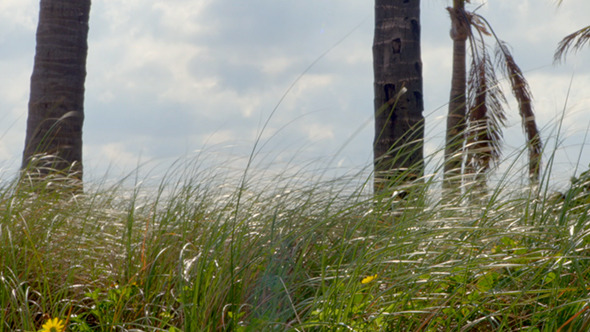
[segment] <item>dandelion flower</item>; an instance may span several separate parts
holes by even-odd
[[[378,276],[376,273],[375,275],[369,276],[366,277],[362,279],[361,283],[363,284],[367,284],[371,282],[377,278]]]
[[[53,318],[55,319],[50,319],[43,325],[41,330],[38,332],[63,332],[65,328],[64,323],[63,321],[57,318]]]

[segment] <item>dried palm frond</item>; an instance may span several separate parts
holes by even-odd
[[[564,59],[567,53],[571,51],[577,52],[580,49],[587,43],[590,43],[590,26],[587,26],[563,38],[558,45],[557,49],[554,55],[554,62],[557,63]]]
[[[471,19],[472,26],[477,33],[470,36],[471,56],[471,62],[467,90],[468,96],[467,105],[468,109],[467,140],[466,148],[467,156],[467,173],[476,174],[486,173],[499,160],[503,135],[502,130],[506,119],[503,106],[507,104],[504,94],[500,88],[493,64],[490,58],[489,52],[484,40],[484,35],[491,35],[484,22],[477,14],[472,14]]]
[[[522,121],[523,129],[527,137],[527,145],[529,152],[529,176],[534,182],[539,180],[541,162],[542,144],[539,132],[537,127],[534,113],[532,105],[532,95],[528,84],[521,70],[515,61],[506,44],[502,41],[498,41],[498,45],[496,53],[498,65],[502,67],[509,79],[513,94],[518,102],[519,106],[519,111]]]
[[[483,51],[476,56],[472,56],[472,60],[468,85],[468,110],[469,114],[467,135],[468,139],[468,162],[472,168],[478,171],[487,171],[498,161],[501,154],[501,147],[503,135],[502,128],[505,124],[506,119],[503,106],[507,103],[505,97],[499,86],[495,71],[484,44],[482,47]]]
[[[486,22],[481,16],[473,12],[469,13],[470,22],[471,26],[476,29],[476,30],[480,35],[480,40],[483,40],[481,35],[491,36],[491,34],[487,27]]]
[[[451,96],[455,96],[454,91],[464,89],[466,98],[463,105],[466,106],[463,117],[464,125],[462,139],[463,143],[459,153],[464,157],[463,174],[474,176],[475,183],[478,187],[485,183],[485,176],[488,172],[499,160],[501,153],[501,146],[503,137],[502,128],[507,120],[504,112],[507,102],[498,80],[495,69],[500,67],[509,79],[513,94],[518,101],[520,114],[524,131],[527,138],[527,147],[529,151],[529,175],[532,181],[538,181],[540,172],[542,145],[532,106],[532,96],[527,81],[504,42],[500,40],[487,20],[474,12],[465,11],[462,6],[447,8],[451,16],[452,28],[451,36],[454,40],[467,37],[471,47],[471,65],[468,79],[462,84],[462,88],[456,87],[454,79]],[[496,62],[492,61],[484,40],[486,36],[493,36],[498,46],[495,56]],[[452,98],[449,105],[454,102]]]

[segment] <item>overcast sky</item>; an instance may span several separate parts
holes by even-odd
[[[371,165],[373,130],[372,46],[374,1],[366,0],[94,0],[91,10],[85,105],[84,150],[86,179],[101,179],[107,170],[115,177],[130,171],[140,163],[148,162],[148,166],[169,165],[177,159],[199,155],[210,164],[217,164],[232,159],[238,169],[252,149],[256,138],[267,121],[260,143],[258,162],[279,165],[322,165],[316,167],[360,170]],[[578,156],[582,152],[581,169],[585,170],[590,160],[590,138],[584,141],[590,122],[590,47],[568,57],[566,65],[554,66],[552,56],[557,44],[565,35],[590,24],[590,0],[567,0],[557,9],[554,0],[493,0],[477,10],[491,23],[499,36],[508,43],[531,85],[538,122],[546,145],[545,162],[558,144],[553,175],[558,185],[573,175]],[[20,164],[24,140],[30,77],[33,63],[38,9],[38,0],[1,0],[0,5],[0,166],[3,178],[13,174]],[[450,83],[451,45],[448,14],[445,9],[451,0],[422,0],[422,54],[424,66],[425,115],[427,120],[426,155],[441,149]],[[516,106],[510,108],[504,155],[511,156],[525,148]],[[556,133],[561,115],[564,119],[557,143]],[[474,9],[483,2],[474,0],[469,8]]]

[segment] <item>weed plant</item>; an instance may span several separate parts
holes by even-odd
[[[365,188],[371,179],[358,184],[358,174],[333,180],[311,179],[304,171],[292,176],[251,172],[241,180],[188,162],[173,166],[157,188],[144,186],[136,179],[87,189],[86,194],[61,193],[57,190],[25,190],[18,181],[0,188],[0,331],[37,331],[50,319],[59,319],[69,331],[517,331],[582,331],[590,329],[590,224],[588,216],[588,175],[572,181],[570,191],[555,197],[545,184],[518,190],[509,185],[512,169],[484,197],[474,201],[468,193],[453,199],[432,194],[441,184],[433,180],[420,182],[424,189],[403,200],[385,197],[375,200]]]

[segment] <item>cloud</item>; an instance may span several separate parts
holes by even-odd
[[[235,132],[231,130],[225,129],[227,130],[221,130],[212,132],[204,135],[205,137],[203,140],[207,146],[220,144],[225,143],[230,143],[238,141],[238,137],[235,136]]]
[[[290,160],[302,163],[338,153],[342,168],[360,168],[371,164],[373,131],[373,76],[372,71],[373,3],[353,0],[300,1],[255,0],[245,1],[219,0],[97,0],[92,3],[86,92],[85,155],[88,170],[98,173],[108,165],[135,168],[139,159],[171,160],[200,149],[216,160],[249,154],[264,123],[268,121],[259,146],[268,160]],[[568,0],[557,10],[551,2],[539,4],[539,0],[497,0],[478,9],[491,23],[500,37],[510,44],[532,87],[540,123],[547,128],[557,117],[567,93],[566,87],[573,71],[574,81],[564,125],[574,133],[583,133],[587,120],[588,99],[584,95],[589,83],[590,64],[585,60],[590,48],[570,57],[565,65],[553,67],[552,58],[555,45],[564,35],[586,24],[590,3],[585,0]],[[0,3],[0,106],[5,117],[1,123],[16,123],[7,130],[0,151],[2,157],[20,161],[24,136],[29,80],[32,68],[38,2],[31,0],[5,0]],[[450,85],[451,43],[448,33],[450,23],[443,1],[425,1],[422,10],[422,46],[424,70],[425,114],[427,118],[427,155],[442,146]],[[524,146],[519,120],[514,108],[506,138],[509,146],[516,149]],[[330,48],[329,52],[312,67],[284,97],[286,91],[305,70]],[[583,139],[572,135],[573,147]]]
[[[308,139],[314,141],[332,139],[334,138],[334,132],[332,126],[318,123],[314,123],[307,125],[305,129]]]
[[[3,23],[3,28],[0,32],[0,36],[7,35],[17,30],[36,31],[36,25],[38,9],[38,2],[31,0],[3,0],[0,4],[0,19]]]

